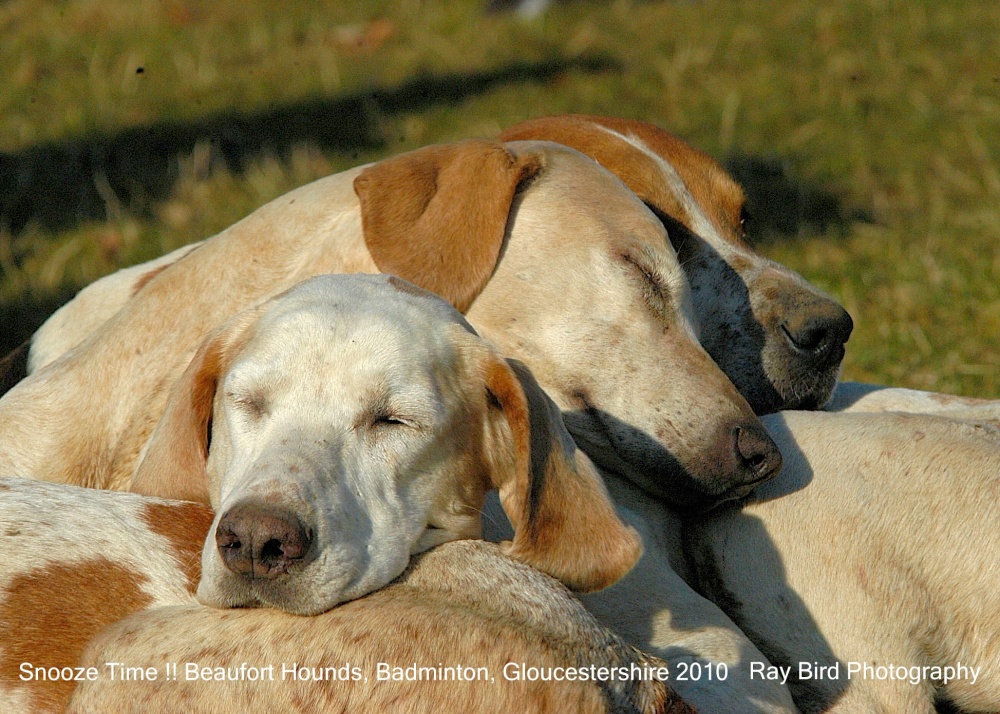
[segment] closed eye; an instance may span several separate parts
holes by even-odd
[[[394,415],[382,414],[375,417],[372,422],[372,426],[403,426],[412,427],[416,425],[411,421]]]
[[[421,411],[420,405],[424,402],[410,398],[398,398],[385,387],[376,387],[371,395],[366,401],[366,406],[357,415],[354,425],[354,429],[371,431],[394,430],[404,428],[420,430],[433,421],[428,421],[428,416]]]
[[[230,392],[226,394],[232,401],[233,405],[243,414],[253,420],[259,420],[267,414],[268,410],[268,405],[266,400],[262,397],[258,395],[252,395],[234,392]]]
[[[670,322],[670,316],[671,294],[666,282],[659,273],[645,262],[628,253],[624,253],[619,257],[642,277],[644,285],[643,296],[645,303],[656,315],[659,319],[665,322]]]
[[[419,438],[424,431],[419,424],[406,417],[388,413],[380,413],[372,418],[367,422],[368,426],[362,432],[372,445],[378,445],[382,447],[395,448],[411,442],[415,438]]]

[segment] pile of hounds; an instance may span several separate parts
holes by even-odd
[[[744,192],[713,159],[657,127],[631,120],[563,115],[526,121],[492,139],[431,146],[327,177],[277,198],[221,233],[88,285],[2,363],[9,389],[0,402],[0,712],[490,712],[913,713],[1000,712],[1000,402],[837,381],[853,321],[839,305],[788,268],[759,256],[744,239]]]

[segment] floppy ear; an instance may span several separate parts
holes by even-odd
[[[364,170],[353,183],[360,202],[365,243],[379,271],[403,278],[442,297],[464,313],[494,272],[502,248],[509,212],[519,184],[541,171],[543,155],[526,151],[516,155],[497,142],[472,140],[459,143],[431,146],[381,161]]]
[[[496,468],[491,478],[515,533],[513,541],[504,545],[507,554],[555,577],[576,591],[589,592],[610,586],[622,577],[635,565],[642,553],[642,543],[636,531],[621,522],[599,475],[589,459],[576,448],[564,425],[559,409],[544,393],[526,367],[517,361],[497,359],[487,366],[487,388],[502,410],[513,437],[513,468]]]
[[[251,310],[219,328],[206,338],[184,372],[171,389],[164,412],[154,429],[134,473],[129,491],[145,495],[210,504],[206,466],[213,406],[218,381],[225,372],[239,346],[245,343],[249,324],[255,320],[258,310]]]

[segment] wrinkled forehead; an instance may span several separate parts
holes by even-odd
[[[642,199],[697,233],[706,228],[700,222],[707,219],[723,240],[740,247],[743,243],[740,225],[745,199],[742,189],[713,158],[664,130],[645,122],[607,117],[564,116],[541,118],[524,122],[504,132],[504,138],[543,137],[578,149],[618,176]]]
[[[573,247],[618,248],[625,242],[645,245],[647,249],[661,254],[661,259],[669,263],[677,263],[677,257],[661,221],[620,178],[589,157],[574,149],[544,141],[509,142],[510,147],[543,147],[546,155],[545,172],[533,182],[523,197],[517,216],[518,223],[529,228],[532,233],[549,236],[549,242],[561,251],[573,253]]]
[[[305,283],[271,301],[262,312],[229,374],[249,378],[257,374],[270,373],[270,380],[282,373],[297,374],[321,373],[332,379],[338,374],[378,374],[391,381],[423,381],[444,370],[453,369],[460,358],[464,344],[478,339],[460,314],[444,301],[401,280],[387,276],[325,276]]]
[[[632,190],[615,174],[590,157],[573,148],[547,141],[516,141],[505,144],[514,151],[531,149],[545,152],[545,170],[529,187],[529,193],[543,192],[549,202],[564,210],[565,219],[571,219],[575,214],[589,218],[614,216],[617,220],[638,230],[649,230],[659,235],[663,232],[659,222]]]

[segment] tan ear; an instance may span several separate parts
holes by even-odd
[[[497,142],[474,140],[453,144],[431,146],[382,161],[364,170],[354,181],[354,188],[360,200],[362,223],[366,245],[379,271],[403,278],[442,297],[464,313],[491,277],[502,250],[508,215],[519,184],[538,173],[542,166],[542,155],[528,152],[515,155]]]
[[[184,372],[171,389],[164,412],[154,429],[132,479],[129,491],[146,495],[210,504],[206,466],[209,443],[209,434],[217,383],[226,370],[239,346],[244,343],[248,325],[254,321],[257,311],[251,310],[217,329],[206,338]]]
[[[545,394],[524,365],[514,360],[496,360],[487,367],[487,388],[500,405],[513,436],[514,469],[499,469],[492,477],[515,533],[513,541],[506,546],[507,554],[555,577],[576,591],[589,592],[610,586],[622,577],[635,565],[642,553],[642,544],[637,532],[619,519],[601,478],[588,458],[576,448],[564,425],[558,408]]]

